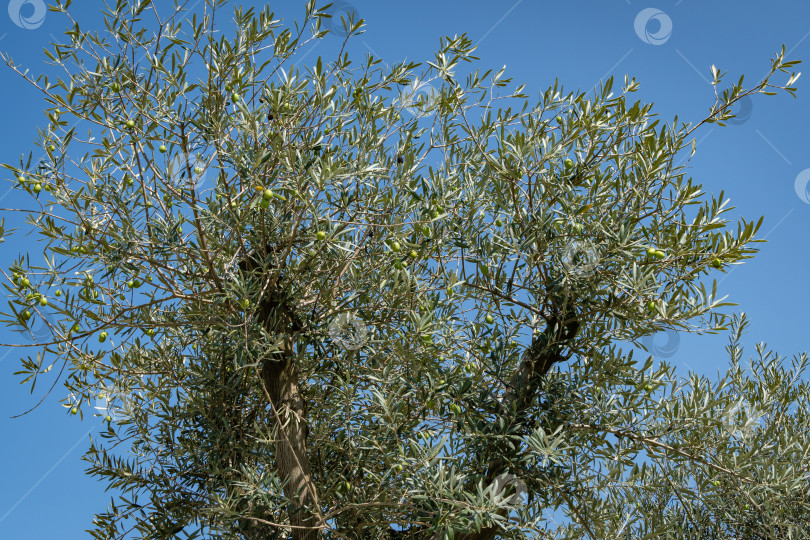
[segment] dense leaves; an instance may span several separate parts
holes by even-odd
[[[27,222],[44,236],[43,266],[22,257],[8,270],[9,323],[27,329],[43,321],[37,356],[21,359],[23,380],[39,391],[42,378],[65,382],[64,406],[84,416],[103,402],[106,430],[87,452],[88,471],[118,494],[93,523],[94,538],[510,538],[787,537],[807,525],[807,386],[800,382],[808,363],[804,355],[787,371],[782,360],[760,349],[759,360],[743,368],[739,341],[746,320],[733,320],[730,374],[719,382],[684,376],[663,362],[635,360],[628,347],[663,329],[717,333],[729,325],[712,277],[753,255],[759,222],[726,223],[727,200],[704,193],[685,173],[691,134],[702,124],[727,120],[737,99],[774,89],[795,91],[770,79],[794,65],[778,53],[767,76],[750,89],[735,84],[696,125],[653,120],[652,105],[628,101],[639,84],[629,79],[615,94],[611,77],[590,94],[550,88],[534,103],[503,74],[473,70],[474,47],[466,36],[444,38],[432,62],[386,65],[371,55],[355,65],[341,48],[332,61],[295,65],[296,54],[324,36],[330,7],[307,3],[303,21],[286,26],[268,10],[231,9],[226,0],[209,0],[198,9],[184,1],[120,0],[108,7],[104,34],[88,32],[70,18],[69,1],[56,7],[72,22],[65,41],[46,53],[67,77],[30,79],[51,103],[38,143],[48,152],[6,167],[38,206]],[[347,20],[347,40],[362,31],[362,21]]]

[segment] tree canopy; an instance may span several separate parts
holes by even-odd
[[[287,25],[268,10],[234,8],[228,0],[207,0],[200,14],[189,16],[186,1],[118,0],[107,5],[104,32],[87,31],[71,17],[70,0],[53,7],[70,22],[64,40],[46,54],[65,73],[54,81],[5,62],[45,94],[47,120],[36,143],[44,152],[5,166],[36,207],[26,211],[28,228],[44,237],[41,262],[22,254],[5,273],[10,301],[5,323],[27,329],[43,324],[34,355],[21,357],[21,379],[46,395],[61,381],[66,411],[84,418],[103,401],[105,430],[84,455],[89,472],[117,494],[92,522],[93,538],[489,539],[496,538],[805,538],[810,514],[807,355],[787,360],[761,346],[746,364],[740,342],[748,319],[725,312],[714,277],[754,255],[761,220],[729,222],[726,197],[707,193],[684,172],[695,149],[691,135],[704,124],[727,122],[734,103],[750,95],[794,92],[795,73],[782,85],[771,80],[796,64],[778,51],[766,76],[747,89],[742,80],[718,94],[705,119],[690,123],[656,120],[652,105],[630,100],[639,83],[628,77],[616,91],[612,77],[589,92],[565,92],[558,82],[533,100],[501,72],[476,70],[475,46],[466,35],[443,38],[431,62],[388,65],[370,55],[358,63],[344,51],[297,66],[294,55],[341,24],[347,41],[363,31],[362,20],[329,21],[329,5],[306,2],[302,20]],[[666,362],[632,354],[646,337],[665,329],[729,334],[729,370],[719,381],[681,373]],[[712,66],[715,89],[726,74]],[[222,32],[224,21],[234,21],[235,32]]]

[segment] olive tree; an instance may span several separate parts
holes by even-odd
[[[645,438],[643,450],[653,460],[639,467],[633,463],[632,473],[639,480],[625,493],[612,493],[611,502],[625,516],[624,538],[726,538],[747,539],[806,538],[810,527],[810,495],[806,482],[808,402],[808,355],[796,356],[788,363],[761,343],[756,345],[756,355],[744,363],[741,339],[749,324],[745,315],[733,318],[727,351],[730,359],[729,369],[718,381],[695,375],[671,385],[664,407],[658,405],[643,418],[656,427],[641,436]],[[618,435],[626,442],[618,451],[620,457],[640,451],[639,433],[622,432]],[[665,415],[666,410],[693,409],[676,427]]]
[[[734,103],[753,94],[796,91],[771,79],[795,65],[778,52],[767,75],[747,90],[742,79],[718,94],[705,119],[692,123],[655,121],[651,105],[629,100],[639,83],[627,77],[619,90],[609,78],[591,92],[567,92],[557,83],[533,100],[501,72],[473,70],[475,45],[464,35],[443,38],[432,62],[388,65],[371,55],[354,64],[343,48],[363,28],[360,20],[330,20],[330,6],[307,2],[301,22],[288,26],[265,10],[233,8],[226,0],[208,0],[191,15],[186,1],[120,0],[107,4],[104,33],[87,31],[71,17],[70,0],[52,7],[70,22],[64,41],[46,52],[60,77],[35,77],[6,57],[6,63],[45,95],[47,121],[39,133],[40,156],[7,165],[16,188],[32,196],[26,226],[44,237],[41,262],[24,253],[5,272],[11,307],[5,322],[35,332],[37,353],[20,358],[24,383],[65,384],[61,400],[69,414],[105,424],[85,455],[89,472],[118,494],[93,522],[93,538],[526,538],[633,538],[726,526],[729,499],[748,505],[761,531],[795,525],[807,516],[807,388],[781,385],[766,396],[771,379],[745,378],[735,351],[730,377],[714,385],[697,377],[685,378],[665,362],[633,359],[632,349],[658,331],[719,332],[730,327],[714,277],[753,255],[760,220],[728,224],[725,196],[707,194],[683,172],[695,150],[692,135],[701,125],[729,120]],[[295,65],[296,54],[341,25],[347,38],[334,58]],[[776,421],[769,424],[735,406],[741,390]],[[737,443],[736,428],[754,429],[746,444]],[[791,516],[774,510],[784,500],[794,504]],[[713,67],[715,89],[725,75]],[[796,430],[773,430],[794,421]]]

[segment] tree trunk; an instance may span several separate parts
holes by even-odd
[[[268,332],[285,335],[280,347],[281,353],[271,360],[264,360],[261,371],[261,379],[271,403],[274,417],[278,424],[275,453],[278,476],[284,484],[283,493],[291,501],[288,506],[289,522],[292,540],[316,540],[324,524],[320,513],[317,492],[312,479],[307,452],[306,404],[301,394],[293,347],[295,336],[305,329],[292,306],[294,302],[278,274],[275,279],[271,280],[269,293],[260,301],[258,314]],[[278,271],[270,255],[275,252],[275,246],[269,245],[263,254],[253,253],[239,264],[240,269],[247,273],[259,274],[262,282],[271,279],[272,273]],[[260,263],[260,257],[265,258],[266,264]]]
[[[309,466],[306,445],[307,430],[305,417],[306,413],[305,402],[300,394],[297,369],[290,350],[283,351],[283,359],[279,361],[265,361],[262,370],[262,379],[269,393],[272,405],[280,420],[276,445],[276,463],[279,476],[285,484],[284,489],[285,496],[294,501],[288,508],[293,540],[316,540],[322,521],[317,511],[318,500]]]
[[[557,317],[549,321],[544,333],[533,338],[531,346],[524,354],[520,364],[511,379],[501,403],[502,414],[511,416],[515,410],[520,415],[533,400],[537,389],[536,378],[546,375],[553,365],[565,359],[560,354],[565,343],[571,340],[579,330],[579,322],[573,309],[569,309],[565,317]],[[478,531],[455,534],[455,540],[493,540],[501,529],[496,526],[484,527]],[[507,460],[499,458],[491,461],[488,465],[484,485],[491,485],[497,476],[506,471]],[[505,517],[506,512],[500,513]]]

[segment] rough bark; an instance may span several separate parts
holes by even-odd
[[[509,414],[510,409],[520,414],[534,399],[537,391],[536,378],[546,375],[553,365],[566,359],[559,354],[567,343],[574,337],[579,329],[579,321],[573,308],[567,308],[565,316],[551,317],[543,334],[534,337],[531,345],[524,354],[520,364],[511,379],[501,403],[502,414]],[[495,525],[476,531],[455,534],[455,540],[493,540],[501,529]],[[507,460],[499,458],[491,461],[488,465],[484,485],[491,485],[497,476],[506,472]]]
[[[288,507],[293,540],[316,540],[323,524],[318,510],[318,496],[312,480],[307,452],[306,404],[300,392],[297,368],[294,361],[292,336],[305,328],[291,307],[292,299],[287,295],[278,279],[273,279],[268,298],[260,304],[260,313],[269,331],[288,334],[278,359],[264,362],[261,373],[263,383],[280,420],[276,450],[276,462],[279,476],[285,483],[284,493],[293,503]],[[548,318],[545,332],[534,337],[512,377],[501,402],[501,412],[515,421],[536,398],[538,377],[546,375],[553,365],[565,359],[559,353],[576,334],[579,328],[579,322],[573,306],[554,306],[563,308]],[[459,540],[493,540],[500,531],[499,527],[485,527],[478,531],[456,533],[455,538]],[[504,472],[508,462],[505,456],[489,461],[485,478],[485,485],[491,484],[497,476]],[[406,531],[390,531],[389,538],[422,538],[418,529]],[[252,271],[260,265],[254,257],[239,265],[243,270]]]
[[[276,465],[280,477],[285,484],[284,495],[295,502],[289,506],[290,523],[293,527],[292,536],[293,540],[315,540],[318,536],[320,517],[311,508],[317,508],[317,494],[312,480],[307,453],[306,439],[307,435],[305,403],[299,391],[298,375],[295,363],[289,352],[285,350],[283,361],[265,361],[262,370],[262,379],[268,391],[273,406],[282,422],[278,427],[278,433],[276,445]]]
[[[293,300],[287,292],[275,267],[269,259],[263,266],[254,253],[250,258],[240,264],[240,269],[248,273],[261,269],[262,286],[269,285],[269,292],[259,305],[258,315],[269,332],[287,335],[280,346],[280,353],[270,360],[263,361],[261,379],[271,403],[275,418],[278,422],[275,453],[278,476],[284,484],[284,495],[292,501],[288,507],[292,540],[316,540],[323,524],[318,508],[318,497],[311,473],[307,451],[306,402],[301,394],[293,348],[294,336],[305,329],[292,306]],[[268,246],[266,256],[273,253],[272,246]]]

